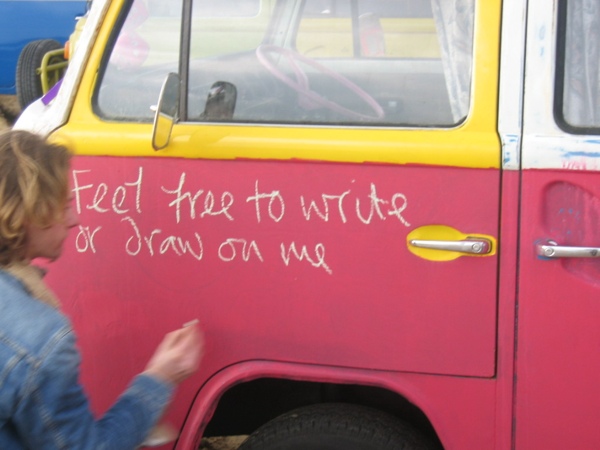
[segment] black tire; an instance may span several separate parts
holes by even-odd
[[[33,41],[27,44],[19,55],[16,71],[16,90],[17,98],[22,109],[40,97],[44,94],[42,89],[41,78],[36,72],[41,65],[44,56],[47,52],[59,49],[63,47],[57,40],[48,39]]]
[[[374,409],[348,404],[320,404],[297,409],[282,415],[264,425],[247,438],[238,450],[434,450],[439,448],[410,425],[394,417]]]

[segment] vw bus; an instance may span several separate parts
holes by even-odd
[[[599,56],[600,4],[595,0],[196,0],[95,0],[60,90],[27,108],[17,125],[69,145],[76,153],[72,176],[73,196],[81,221],[63,258],[51,266],[48,279],[74,323],[83,355],[82,380],[96,414],[101,415],[143,365],[164,333],[198,317],[206,336],[206,353],[199,372],[182,385],[164,419],[179,431],[178,439],[164,448],[195,449],[208,436],[249,436],[239,448],[252,449],[600,449],[600,91]]]

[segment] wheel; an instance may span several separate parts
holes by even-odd
[[[411,426],[394,417],[374,409],[348,404],[320,404],[297,409],[282,415],[267,423],[256,431],[240,446],[238,450],[432,450],[438,448]]]
[[[27,44],[19,55],[16,72],[16,88],[17,98],[22,109],[40,97],[44,94],[42,87],[41,78],[36,69],[40,68],[44,55],[48,52],[62,48],[61,44],[55,40],[48,39],[33,41]]]
[[[296,91],[300,96],[300,105],[308,109],[317,106],[321,106],[353,119],[366,120],[376,120],[384,117],[384,110],[374,98],[350,80],[314,60],[302,55],[296,51],[273,45],[260,45],[256,50],[256,54],[259,61],[271,74]],[[299,63],[304,64],[326,75],[343,86],[355,96],[362,100],[371,110],[372,114],[365,114],[352,110],[326,98],[310,88],[307,75],[301,68]],[[270,54],[282,56],[286,58],[294,72],[295,80],[278,68]]]

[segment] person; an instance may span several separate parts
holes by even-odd
[[[166,335],[149,361],[144,371],[133,379],[129,386],[102,418],[94,419],[88,401],[78,380],[80,356],[69,320],[59,309],[60,303],[52,291],[44,284],[41,271],[32,264],[33,259],[42,258],[52,261],[60,257],[69,230],[78,225],[78,216],[72,205],[69,183],[71,154],[68,149],[25,131],[10,130],[0,134],[0,450],[25,449],[98,449],[123,450],[137,448],[157,424],[177,385],[197,370],[201,357],[203,343],[201,331],[195,323]]]

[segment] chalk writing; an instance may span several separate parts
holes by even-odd
[[[280,243],[281,257],[285,265],[289,267],[292,256],[298,261],[307,261],[311,266],[324,269],[328,274],[332,274],[332,271],[325,261],[325,248],[323,244],[319,243],[315,245],[314,254],[314,258],[310,255],[306,245],[302,245],[299,253],[295,242],[291,242],[287,247],[284,243]]]
[[[375,184],[371,183],[370,187],[369,202],[370,207],[368,216],[365,220],[362,215],[360,205],[361,203],[359,198],[356,199],[356,213],[361,222],[366,224],[370,224],[375,212],[381,220],[385,220],[385,216],[382,212],[380,206],[389,203],[382,199],[377,196]]]
[[[343,205],[343,200],[351,191],[346,191],[339,195],[324,194],[320,195],[323,203],[323,208],[320,210],[315,201],[311,200],[308,207],[306,207],[306,201],[303,195],[300,196],[301,205],[303,214],[306,220],[311,220],[311,211],[315,212],[317,216],[327,222],[329,221],[329,200],[337,202],[337,209],[342,223],[346,223],[347,221]]]
[[[90,231],[90,227],[84,226],[79,225],[79,232],[78,232],[75,240],[76,250],[81,253],[86,252],[89,250],[93,253],[96,253],[96,249],[94,244],[94,240],[95,234],[103,227],[97,227],[92,231]]]
[[[408,205],[407,199],[405,195],[400,193],[397,193],[393,195],[391,202],[392,208],[388,210],[388,214],[396,217],[400,220],[402,224],[409,228],[410,224],[402,215],[402,214],[406,209]],[[398,200],[402,201],[400,205],[397,204]]]
[[[135,191],[134,209],[137,213],[141,213],[141,194],[143,169],[140,167],[138,171],[138,177],[136,181],[130,182],[126,182],[116,187],[111,198],[110,207],[106,205],[105,198],[109,192],[109,186],[105,183],[99,183],[95,188],[92,202],[86,204],[86,209],[95,211],[101,213],[105,213],[111,211],[120,215],[128,213],[131,208],[125,208],[127,197],[127,187],[133,187]],[[82,212],[82,192],[87,190],[94,189],[94,184],[80,185],[80,175],[92,172],[89,170],[72,170],[73,186],[72,190],[74,194],[76,207],[79,214]]]
[[[368,215],[365,217],[361,211],[361,200],[359,196],[355,200],[355,210],[356,218],[365,225],[370,225],[375,218],[382,220],[386,220],[387,216],[395,216],[406,227],[410,226],[409,222],[404,218],[402,214],[407,208],[407,199],[405,195],[401,193],[395,193],[390,200],[386,200],[378,196],[376,185],[371,182],[369,195],[367,196],[368,202]],[[350,195],[351,191],[347,190],[339,194],[322,194],[320,199],[322,206],[318,204],[318,200],[309,200],[303,195],[300,196],[300,203],[303,216],[309,222],[314,215],[327,223],[333,215],[332,210],[336,210],[340,220],[344,224],[348,222],[345,199]]]
[[[173,183],[163,182],[149,192],[158,192],[150,196],[145,190],[146,178],[143,167],[137,167],[133,176],[127,176],[124,182],[111,184],[98,181],[91,170],[72,170],[73,190],[77,212],[87,211],[109,217],[114,213],[120,220],[106,233],[106,221],[93,226],[80,225],[75,240],[76,252],[97,254],[98,246],[107,241],[100,236],[108,235],[108,240],[121,242],[126,254],[134,257],[143,254],[153,257],[167,254],[203,261],[207,255],[225,263],[236,261],[253,264],[279,260],[285,267],[304,265],[322,270],[330,276],[334,272],[326,255],[326,243],[319,238],[316,244],[299,243],[297,239],[276,243],[261,228],[276,223],[286,234],[295,229],[293,221],[336,223],[349,227],[352,222],[369,226],[395,217],[403,227],[411,226],[405,216],[408,209],[408,197],[398,191],[381,195],[375,182],[369,183],[366,192],[355,187],[308,195],[301,192],[285,197],[279,189],[263,189],[259,179],[254,179],[253,184],[235,195],[226,189],[216,189],[212,186],[196,186],[198,179],[189,179],[185,171],[177,174]],[[248,228],[248,220],[252,221],[258,235],[247,238],[225,238],[217,232],[222,224],[234,222],[234,215],[246,232],[251,232],[253,227]],[[149,222],[142,217],[142,201],[151,198],[152,220],[160,219],[161,228],[155,226],[145,228]],[[172,210],[175,224],[166,225],[160,208]],[[190,230],[189,220],[203,219],[202,232]],[[236,204],[235,215],[233,207],[237,196],[243,196],[245,203]],[[220,222],[207,219],[218,217],[226,219]],[[174,226],[186,232],[182,233],[169,229]],[[207,245],[202,239],[207,236]]]
[[[219,246],[218,255],[221,260],[227,262],[233,261],[237,256],[237,247],[241,247],[241,254],[243,261],[248,262],[250,259],[252,252],[256,258],[262,262],[265,262],[259,250],[257,243],[253,240],[249,242],[245,239],[239,239],[229,238]]]
[[[194,233],[196,249],[192,249],[192,243],[177,236],[171,235],[164,238],[160,237],[158,247],[159,253],[164,254],[171,251],[177,255],[181,256],[188,253],[199,261],[202,260],[204,251],[201,237],[198,233]],[[133,232],[133,234],[127,241],[125,245],[126,252],[130,255],[135,256],[140,253],[145,244],[150,256],[154,256],[155,252],[156,244],[154,237],[162,234],[162,230],[158,229],[154,229],[148,235],[142,235],[136,223],[132,218],[128,216],[122,219],[122,221],[130,224]]]
[[[170,190],[162,186],[162,191],[176,196],[167,206],[175,208],[176,223],[180,223],[181,219],[181,205],[186,199],[189,206],[189,214],[191,219],[198,217],[224,215],[228,220],[233,221],[233,216],[228,212],[233,204],[233,195],[228,192],[223,192],[220,199],[220,209],[215,210],[215,197],[212,191],[205,192],[203,189],[199,189],[193,194],[189,191],[183,191],[186,177],[186,173],[182,173],[177,188]],[[204,206],[203,210],[198,216],[196,212],[196,201],[205,193]]]
[[[255,195],[247,197],[246,201],[249,202],[254,201],[255,205],[257,222],[261,223],[261,206],[260,199],[269,199],[268,206],[268,215],[273,221],[278,222],[283,218],[285,211],[285,204],[283,198],[278,190],[275,190],[270,193],[259,193],[258,182],[257,180],[255,183]],[[278,207],[280,213],[276,214],[274,211],[275,207]]]

